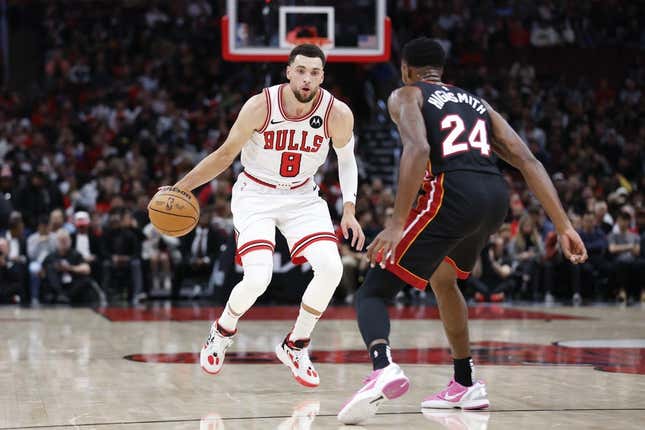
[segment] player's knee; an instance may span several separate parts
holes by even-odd
[[[356,303],[357,309],[365,300],[374,299],[378,299],[386,302],[392,300],[397,293],[401,290],[405,283],[389,271],[376,267],[368,271],[364,281],[358,290],[356,296]]]
[[[456,273],[453,267],[447,263],[443,262],[439,266],[435,271],[431,277],[429,283],[434,292],[440,294],[448,289],[456,287],[456,282],[457,278]]]
[[[265,291],[269,284],[272,276],[272,265],[257,264],[259,265],[244,265],[244,273],[242,282],[245,290],[256,297],[261,295]]]
[[[319,259],[312,266],[314,272],[314,276],[324,278],[329,285],[335,288],[339,285],[343,272],[343,265],[340,257],[338,253],[330,253]]]

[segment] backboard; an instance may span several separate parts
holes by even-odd
[[[391,28],[389,19],[386,15],[385,0],[360,0],[348,1],[326,0],[227,0],[227,15],[222,18],[222,54],[225,60],[231,61],[260,62],[281,62],[287,60],[289,51],[295,46],[302,43],[313,43],[319,45],[325,52],[329,62],[381,62],[389,60],[390,53]]]

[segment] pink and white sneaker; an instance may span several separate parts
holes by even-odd
[[[436,394],[425,398],[421,404],[422,408],[432,408],[443,409],[460,408],[466,410],[486,409],[490,406],[487,396],[486,387],[483,381],[476,381],[471,387],[466,387],[456,382],[453,378],[445,389]]]
[[[342,408],[337,416],[338,420],[345,424],[358,424],[363,422],[375,415],[380,404],[386,400],[392,400],[402,396],[408,391],[410,385],[409,380],[397,364],[391,363],[387,367],[373,371],[365,380],[364,385]]]

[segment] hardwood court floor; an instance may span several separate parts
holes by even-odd
[[[303,388],[292,379],[287,369],[275,360],[272,351],[291,327],[297,307],[257,307],[242,321],[222,374],[213,377],[202,373],[195,359],[208,330],[210,320],[220,309],[200,307],[178,308],[162,307],[137,309],[113,308],[98,310],[61,308],[23,309],[0,306],[0,430],[23,428],[71,429],[320,429],[445,429],[458,430],[517,429],[643,429],[645,421],[645,309],[609,307],[554,308],[524,307],[477,307],[471,309],[471,338],[479,377],[487,381],[492,408],[486,412],[419,411],[421,398],[445,386],[451,375],[450,357],[435,307],[393,308],[392,336],[393,356],[412,380],[409,394],[383,406],[378,415],[362,427],[342,427],[334,417],[341,405],[357,389],[370,370],[351,308],[331,308],[317,326],[311,352],[323,383],[316,389]]]

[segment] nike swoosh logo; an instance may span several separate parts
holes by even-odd
[[[284,120],[280,121],[276,121],[272,120],[269,122],[272,124],[278,124],[286,121]]]
[[[445,399],[451,401],[456,399],[462,395],[462,393],[458,393],[454,395],[450,395],[446,393],[444,396]]]

